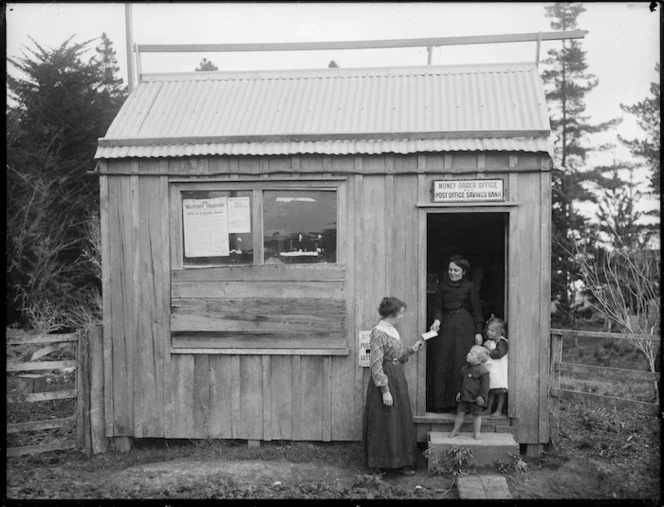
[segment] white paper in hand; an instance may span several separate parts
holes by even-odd
[[[431,339],[432,338],[438,335],[438,333],[437,332],[432,330],[426,333],[422,334],[422,338],[425,340]]]

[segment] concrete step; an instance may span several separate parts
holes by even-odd
[[[418,441],[424,442],[428,440],[428,432],[435,432],[448,433],[453,429],[456,414],[452,413],[427,413],[420,415],[414,415],[413,418],[417,427],[418,437]],[[482,416],[482,433],[488,433],[492,432],[503,433],[512,433],[516,440],[518,428],[515,421],[506,416],[495,417],[489,416]],[[473,428],[472,416],[468,415],[464,417],[464,422],[461,428],[461,432],[472,432]]]
[[[512,498],[505,477],[498,475],[472,475],[470,476],[462,476],[457,479],[457,488],[460,499],[508,499]]]
[[[481,440],[475,440],[471,428],[470,432],[461,432],[458,436],[450,438],[447,432],[429,432],[428,446],[429,452],[428,469],[432,470],[436,464],[446,461],[446,453],[454,447],[471,449],[472,457],[469,462],[477,466],[491,465],[497,460],[507,463],[511,462],[513,454],[519,454],[519,446],[511,433],[490,433],[481,432]]]
[[[441,424],[454,423],[456,417],[456,413],[445,413],[425,412],[424,414],[418,415],[414,415],[413,419],[416,424]],[[491,424],[510,425],[510,418],[505,415],[495,417],[490,415],[482,415],[482,424]],[[469,413],[464,416],[464,422],[472,422],[472,417]]]

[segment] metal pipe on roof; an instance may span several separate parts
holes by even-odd
[[[130,94],[133,90],[134,86],[133,49],[134,51],[133,34],[133,22],[132,7],[131,3],[125,3],[125,17],[126,39],[127,64],[128,72],[128,90]]]

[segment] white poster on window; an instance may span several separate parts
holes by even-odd
[[[359,367],[370,367],[370,335],[371,331],[359,331]]]
[[[249,197],[228,197],[228,233],[251,233],[250,212],[250,201]]]
[[[185,257],[204,257],[229,256],[228,207],[228,197],[223,197],[206,199],[183,199],[183,216]]]

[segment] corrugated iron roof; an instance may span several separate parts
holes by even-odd
[[[127,146],[103,147],[98,148],[96,158],[106,159],[132,157],[172,157],[222,155],[242,156],[247,155],[286,155],[309,154],[342,155],[362,154],[371,155],[387,153],[406,154],[430,152],[477,151],[505,151],[546,152],[553,153],[553,138],[470,138],[465,139],[365,140],[288,142],[208,143],[165,145]]]
[[[327,69],[299,71],[216,72],[146,75],[127,100],[99,145],[95,158],[187,156],[192,155],[268,155],[307,153],[343,154],[433,151],[473,151],[478,150],[551,151],[549,119],[541,80],[534,63],[362,69]]]

